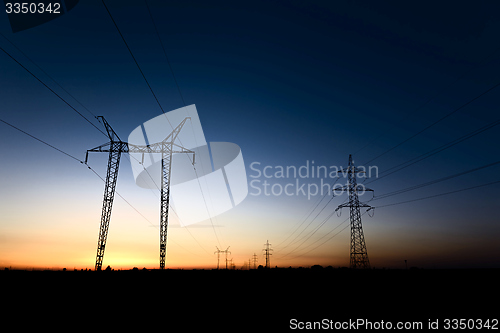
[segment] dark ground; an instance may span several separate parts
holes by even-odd
[[[290,320],[295,318],[299,321],[320,321],[324,319],[339,321],[363,319],[380,322],[421,321],[426,328],[429,321],[439,320],[442,329],[445,319],[500,319],[498,302],[500,270],[385,270],[353,271],[345,269],[272,269],[268,270],[238,271],[192,270],[87,272],[81,271],[0,271],[4,308],[2,315],[5,324],[10,322],[21,326],[93,329],[112,329],[178,331],[194,332],[219,330],[235,332],[244,331],[280,332],[290,330]]]

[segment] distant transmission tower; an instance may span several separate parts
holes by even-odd
[[[217,269],[219,269],[220,259],[220,253],[225,253],[226,269],[227,269],[228,260],[227,258],[227,254],[232,252],[228,251],[229,247],[225,250],[220,250],[216,245],[217,251],[214,252],[214,254],[217,253],[218,259],[217,265]]]
[[[270,252],[274,250],[270,248],[271,244],[270,245],[268,241],[263,245],[267,246],[263,249],[266,260],[266,268],[270,268],[270,255],[273,255]]]
[[[369,269],[370,265],[367,252],[362,225],[361,220],[360,208],[365,206],[369,210],[374,208],[364,203],[360,203],[358,196],[358,191],[372,191],[371,189],[367,189],[363,186],[357,186],[356,173],[365,173],[355,167],[350,154],[349,157],[349,161],[347,173],[348,175],[348,184],[342,189],[348,191],[349,199],[348,203],[340,204],[335,211],[345,207],[350,207],[350,224],[351,228],[350,247],[350,268],[354,269],[359,268]],[[344,169],[338,172],[345,172]]]
[[[254,265],[253,264],[254,268],[255,270],[257,266],[256,266],[258,259],[258,257],[255,252],[253,256],[252,257],[252,258]]]

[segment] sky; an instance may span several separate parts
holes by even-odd
[[[331,193],[314,193],[314,189],[336,180],[330,176],[280,178],[279,167],[324,166],[329,170],[346,167],[351,153],[357,166],[374,167],[370,180],[359,179],[375,191],[359,198],[375,207],[374,216],[361,216],[371,267],[405,268],[405,259],[409,266],[428,268],[498,268],[500,264],[500,233],[498,183],[441,196],[437,195],[499,181],[498,164],[401,194],[378,199],[383,194],[415,186],[497,162],[500,150],[498,126],[489,129],[383,178],[383,172],[497,121],[500,88],[490,89],[500,83],[499,5],[492,2],[472,2],[328,1],[148,1],[159,36],[144,1],[107,0],[107,6],[165,113],[194,103],[207,142],[232,142],[240,147],[247,175],[248,195],[240,204],[224,213],[200,223],[181,228],[177,214],[170,212],[166,268],[214,268],[217,264],[216,248],[227,249],[237,268],[245,267],[254,253],[262,266],[264,242],[272,244],[271,266],[290,267],[318,265],[340,267],[349,265],[348,209],[335,213],[335,208],[344,202],[346,194],[332,198]],[[100,0],[81,1],[64,15],[36,27],[13,33],[6,14],[0,14],[0,79],[0,119],[83,161],[87,150],[108,142],[107,138],[12,59],[16,59],[98,128],[104,130],[94,115],[103,116],[124,141],[135,128],[163,113]],[[0,122],[0,268],[94,268],[104,185],[102,180],[81,163]],[[128,156],[122,156],[117,188],[103,265],[116,268],[159,267],[159,191],[136,186]],[[89,166],[104,178],[106,174],[107,153],[90,155]],[[288,184],[292,195],[278,192]],[[302,185],[313,192],[304,193],[297,189]]]

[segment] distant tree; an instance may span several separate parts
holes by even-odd
[[[105,270],[106,271],[111,271],[111,269],[110,265],[108,265]]]

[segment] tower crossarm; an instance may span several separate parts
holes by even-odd
[[[182,121],[181,122],[162,142],[166,142],[170,141],[170,143],[176,142],[175,141],[185,123],[188,119],[192,119],[189,117],[187,117]]]
[[[121,141],[121,139],[119,137],[109,124],[105,119],[103,116],[97,116],[98,121],[102,123],[104,126],[106,130],[108,136],[112,142],[117,141]]]
[[[367,204],[359,202],[358,204],[345,203],[338,206],[335,210],[336,211],[342,208],[353,207],[366,208],[373,209],[373,207]]]
[[[195,152],[191,150],[174,143],[168,142],[159,142],[154,144],[146,145],[138,145],[127,143],[125,144],[127,145],[126,152],[131,153],[186,153],[190,153],[195,154]]]
[[[193,165],[194,161],[195,152],[189,149],[183,147],[179,145],[170,143],[163,143],[161,142],[149,145],[138,145],[132,144],[125,142],[120,141],[118,142],[109,142],[91,149],[87,150],[87,153],[85,161],[87,164],[88,158],[88,153],[93,152],[109,152],[118,150],[122,153],[141,153],[145,154],[156,153],[162,154],[179,153],[193,153]]]

